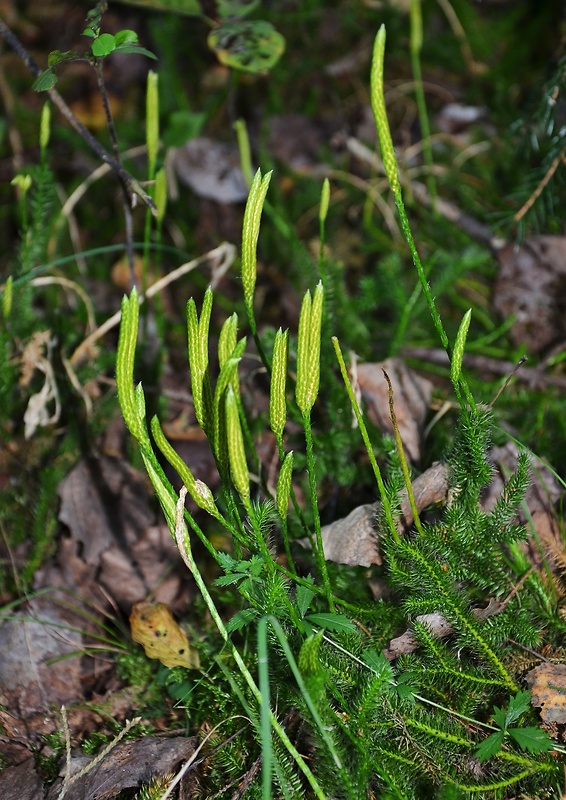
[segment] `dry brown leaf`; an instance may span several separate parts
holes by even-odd
[[[369,566],[382,563],[378,538],[374,525],[379,503],[358,506],[346,517],[338,520],[322,528],[322,539],[325,559],[354,566]],[[412,483],[417,508],[419,512],[428,507],[445,501],[448,490],[448,469],[445,463],[436,462]],[[401,514],[398,528],[401,533],[412,524],[413,518],[406,490],[401,491]]]
[[[376,504],[368,504],[357,507],[346,517],[338,520],[322,528],[322,539],[325,559],[337,563],[368,567],[374,564],[381,565],[382,561],[379,549],[377,533],[374,527],[377,508]]]
[[[133,606],[130,618],[131,631],[133,640],[142,645],[146,654],[150,658],[159,660],[167,667],[181,666],[191,669],[198,669],[200,665],[198,652],[189,646],[187,635],[175,621],[168,606],[163,603],[138,602]]]
[[[154,777],[175,773],[179,765],[191,757],[196,747],[196,739],[178,737],[166,739],[148,736],[140,740],[121,742],[97,765],[70,785],[65,794],[65,800],[86,800],[86,798],[100,800],[111,800],[124,790],[137,788],[148,783]],[[61,790],[61,782],[57,781],[50,790],[46,800],[57,800]],[[83,757],[72,758],[71,768],[81,768],[85,766]]]
[[[399,358],[391,358],[379,363],[357,364],[357,380],[366,406],[369,419],[385,434],[393,435],[393,427],[390,416],[388,386],[382,370],[389,375],[393,390],[395,415],[404,447],[411,462],[418,463],[421,455],[420,440],[425,419],[432,393],[432,383],[412,370]]]
[[[499,251],[498,256],[500,267],[493,297],[493,306],[504,317],[516,317],[510,332],[514,345],[525,347],[529,352],[538,353],[557,340],[566,337],[566,236],[531,236],[518,248],[513,244],[508,244]]]
[[[46,601],[31,614],[26,611],[2,622],[0,626],[0,683],[4,704],[22,719],[26,719],[41,711],[45,712],[53,706],[75,702],[83,696],[80,658],[66,658],[69,654],[83,650],[83,634],[71,627],[69,618],[65,611]]]
[[[249,189],[240,166],[240,158],[238,148],[206,137],[198,137],[177,148],[171,148],[167,156],[167,162],[170,178],[176,175],[181,182],[191,188],[198,196],[224,204],[244,202],[247,198]]]
[[[105,456],[98,458],[81,459],[61,484],[58,492],[61,499],[59,518],[69,529],[73,539],[81,544],[83,560],[88,564],[99,564],[101,554],[115,544],[125,550],[129,539],[134,542],[141,532],[154,521],[154,515],[150,510],[144,478],[123,461]]]
[[[526,681],[532,692],[531,703],[537,707],[541,707],[541,719],[548,724],[566,724],[566,664],[559,664],[545,663],[536,667],[526,674]]]

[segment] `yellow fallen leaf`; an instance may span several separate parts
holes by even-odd
[[[167,667],[181,666],[191,669],[198,669],[200,665],[198,652],[190,647],[185,633],[175,621],[168,606],[163,603],[151,603],[142,601],[134,604],[129,620],[133,640],[142,645],[148,658],[160,660]]]

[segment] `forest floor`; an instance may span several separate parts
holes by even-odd
[[[316,421],[319,510],[325,533],[325,553],[347,594],[348,580],[369,597],[380,597],[382,555],[367,529],[377,493],[370,464],[345,402],[335,401],[324,370],[337,372],[330,337],[336,335],[353,360],[356,385],[375,438],[392,433],[383,365],[392,379],[399,427],[412,469],[424,488],[419,510],[446,499],[443,478],[434,471],[452,443],[457,412],[448,362],[422,294],[378,155],[369,76],[374,37],[381,23],[386,25],[385,99],[413,234],[448,337],[453,342],[464,313],[473,309],[463,368],[477,402],[490,403],[511,376],[494,405],[495,424],[532,452],[536,468],[521,521],[562,548],[564,481],[566,477],[566,305],[565,155],[566,21],[561,2],[424,2],[421,63],[431,136],[424,140],[411,62],[409,17],[405,2],[261,3],[253,16],[269,20],[285,40],[285,50],[272,68],[259,73],[229,69],[207,45],[209,22],[148,1],[135,5],[112,3],[101,24],[105,32],[133,29],[157,62],[139,53],[108,55],[102,70],[124,165],[142,184],[146,177],[145,100],[148,68],[159,73],[161,144],[157,162],[167,172],[168,207],[144,259],[148,214],[142,203],[132,210],[134,279],[141,293],[158,284],[144,310],[135,379],[143,380],[149,416],[157,412],[166,435],[196,477],[218,494],[222,482],[206,438],[196,420],[187,362],[186,303],[193,296],[199,310],[208,284],[215,290],[210,333],[214,346],[224,319],[237,310],[243,332],[248,334],[238,262],[247,189],[234,122],[244,120],[254,169],[273,170],[259,238],[255,311],[264,345],[270,349],[279,326],[296,336],[303,294],[325,274],[328,316],[323,326],[323,378]],[[60,797],[68,736],[77,770],[136,717],[137,725],[83,779],[67,786],[65,797],[129,798],[152,777],[176,772],[215,724],[214,702],[223,703],[221,686],[198,695],[211,674],[149,659],[131,637],[129,620],[136,602],[165,603],[208,664],[211,619],[173,540],[118,405],[115,375],[121,297],[132,289],[132,273],[125,253],[126,219],[119,182],[53,105],[49,143],[40,148],[40,119],[46,93],[32,91],[33,76],[6,42],[0,54],[0,200],[2,321],[0,361],[0,796],[6,800]],[[51,51],[84,50],[85,5],[65,0],[19,3],[1,0],[0,17],[43,69]],[[260,360],[249,345],[239,367],[241,393],[259,460],[251,471],[253,484],[274,488],[277,442],[267,423],[270,390]],[[107,120],[92,66],[72,61],[58,65],[58,89],[74,114],[110,152]],[[221,796],[236,797],[257,776],[258,764],[248,764],[223,784],[203,763],[186,778],[178,797],[209,796],[208,778]],[[488,508],[517,459],[516,446],[498,439],[491,455],[496,477],[483,502]],[[193,504],[190,508],[218,551],[231,549],[226,534]],[[201,544],[194,552],[207,583],[212,586],[219,571]],[[330,182],[329,208],[322,243],[318,208],[324,179]],[[238,610],[228,588],[219,586],[214,597],[228,618]],[[367,509],[350,527],[330,528],[357,508]],[[295,490],[299,504],[307,502],[308,484],[297,476]],[[300,561],[308,573],[309,553],[296,542]],[[278,558],[285,559],[282,541],[274,540]],[[297,436],[296,423],[288,423],[289,442]]]

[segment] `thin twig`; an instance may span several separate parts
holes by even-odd
[[[127,257],[130,274],[130,284],[132,288],[136,285],[134,262],[132,205],[127,183],[120,174],[118,177],[123,199],[123,208],[125,223],[125,241]],[[115,125],[109,101],[108,94],[102,71],[102,59],[96,59],[94,67],[97,78],[97,83],[104,109],[108,131],[110,136],[114,157],[117,163],[123,168],[119,150],[118,139]]]
[[[53,88],[45,89],[49,97],[72,127],[84,140],[100,159],[109,165],[119,178],[125,182],[130,195],[137,195],[151,210],[153,215],[157,216],[157,208],[153,200],[143,189],[138,181],[116,161],[77,118],[57,90]],[[35,78],[39,77],[42,73],[41,69],[9,27],[0,18],[0,35],[12,48]]]
[[[561,162],[564,161],[566,154],[566,146],[556,157],[539,183],[528,199],[514,216],[514,221],[519,222],[531,208],[542,193],[553,176]]]
[[[493,406],[500,396],[506,389],[514,375],[516,374],[521,365],[527,361],[527,356],[523,355],[515,366],[513,370],[509,373],[502,386],[500,387],[495,396],[489,405],[490,407],[494,407]]]
[[[540,367],[531,368],[514,364],[510,361],[471,354],[464,354],[463,364],[470,368],[490,373],[494,375],[507,375],[512,372],[518,380],[532,387],[555,386],[559,388],[566,388],[566,378],[561,376],[545,374]],[[417,360],[448,367],[449,363],[445,351],[437,348],[414,347],[416,348],[402,348],[401,353],[404,357],[413,358]]]
[[[225,242],[202,256],[180,266],[157,281],[149,287],[145,295],[139,295],[140,306],[147,299],[152,297],[171,283],[206,262],[211,262],[213,271],[227,270],[236,256],[236,247],[230,243]],[[121,311],[119,310],[98,328],[77,347],[69,359],[70,363],[75,366],[84,358],[90,347],[110,330],[120,323],[121,317]]]

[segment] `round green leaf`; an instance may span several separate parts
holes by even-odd
[[[213,28],[208,37],[208,45],[214,51],[222,64],[237,69],[250,72],[263,72],[272,68],[285,50],[285,41],[282,35],[276,31],[270,23],[259,20],[257,21],[235,22],[224,23]]]
[[[96,57],[103,57],[108,55],[116,49],[116,41],[113,35],[105,33],[100,35],[98,38],[93,41],[92,48],[92,54]]]
[[[128,29],[124,29],[119,31],[115,35],[115,42],[117,46],[128,44],[137,44],[138,40],[138,36],[136,32],[132,30]]]

